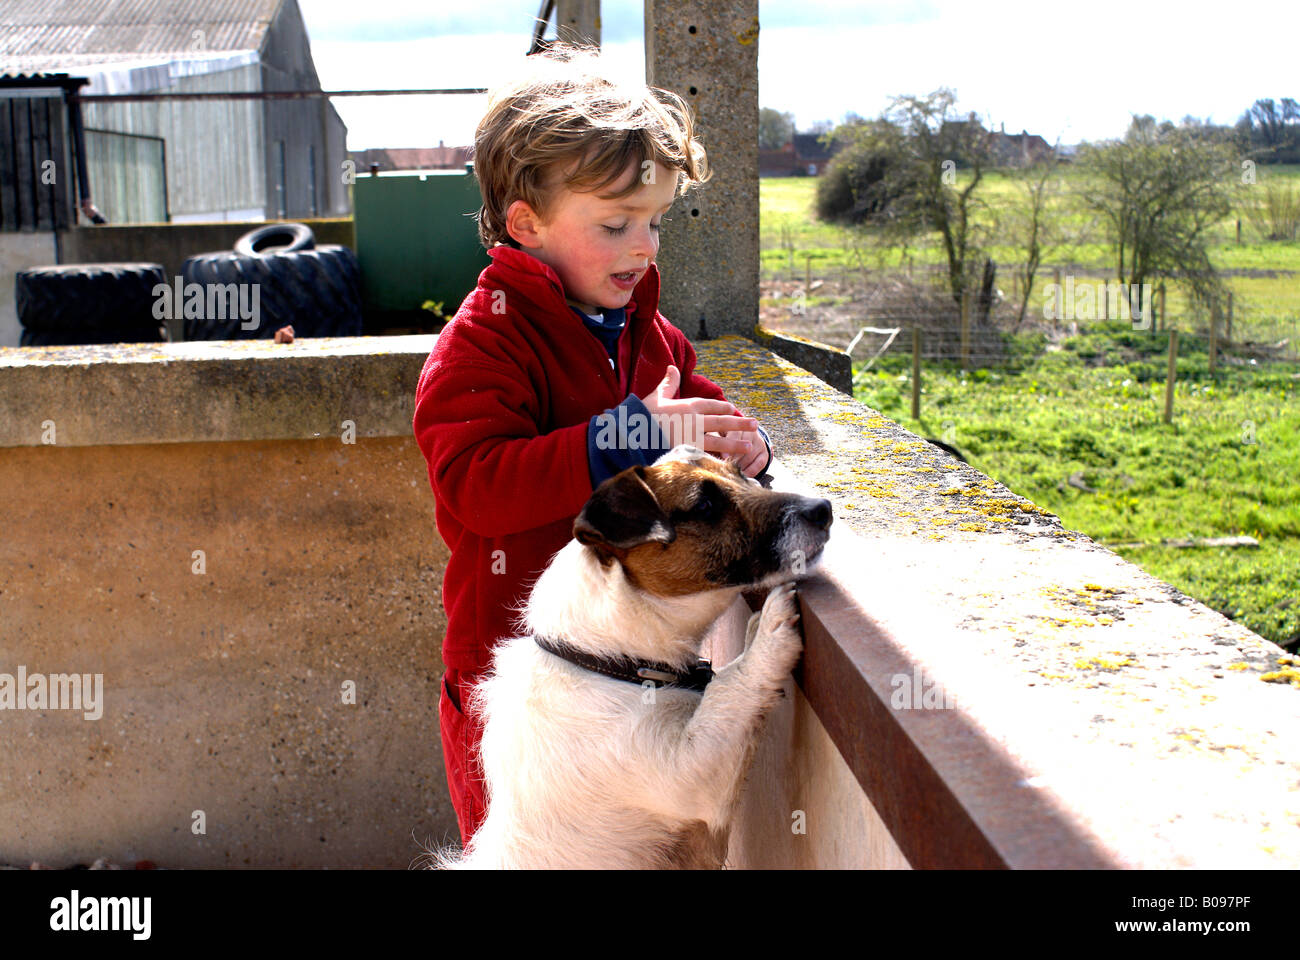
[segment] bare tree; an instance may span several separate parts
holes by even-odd
[[[961,115],[954,108],[956,96],[951,89],[941,88],[924,97],[906,95],[897,97],[876,123],[837,129],[831,136],[868,140],[874,153],[883,159],[876,196],[886,199],[871,221],[900,237],[909,238],[932,231],[937,233],[947,264],[949,292],[958,306],[969,289],[978,288],[977,310],[986,319],[991,305],[995,269],[991,260],[981,254],[983,235],[988,232],[988,223],[977,223],[976,213],[984,208],[976,193],[991,162],[990,135],[973,113]],[[959,187],[957,169],[966,170],[970,178]]]
[[[1081,165],[1085,173],[1082,202],[1099,213],[1110,234],[1116,278],[1130,294],[1130,307],[1135,317],[1148,307],[1142,300],[1142,285],[1157,276],[1179,277],[1195,300],[1209,304],[1225,292],[1221,278],[1209,259],[1206,233],[1228,215],[1236,165],[1235,151],[1224,141],[1204,137],[1203,133],[1166,122],[1158,125],[1151,116],[1135,116],[1124,139],[1081,147]]]
[[[1020,284],[1021,290],[1015,329],[1017,333],[1024,321],[1036,274],[1044,261],[1061,243],[1061,224],[1056,202],[1061,194],[1058,187],[1059,163],[1055,147],[1050,155],[1028,166],[1020,168],[1015,175],[1022,199],[1022,205],[1012,216],[1011,240],[1024,250],[1024,260],[1013,269]]]

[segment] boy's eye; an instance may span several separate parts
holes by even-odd
[[[611,235],[619,235],[626,231],[628,224],[623,224],[625,225],[616,228],[606,225],[602,225],[605,230]],[[660,223],[651,223],[650,227],[655,230],[660,229]]]

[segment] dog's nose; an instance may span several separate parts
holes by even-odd
[[[832,521],[832,505],[828,499],[806,499],[799,509],[799,516],[819,529],[828,529]]]

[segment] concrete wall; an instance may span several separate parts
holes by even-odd
[[[0,862],[38,861],[59,866],[106,857],[121,865],[144,859],[169,867],[279,866],[404,867],[419,853],[411,838],[442,840],[456,832],[440,761],[437,715],[440,640],[446,624],[438,597],[446,550],[436,535],[422,458],[410,440],[390,437],[343,443],[301,440],[27,448],[5,451],[0,468],[8,516],[24,516],[23,535],[0,545],[5,621],[0,631],[0,671],[103,674],[103,717],[93,721],[72,710],[4,712],[0,732],[8,759],[0,770],[5,825],[0,834]],[[194,811],[204,811],[206,833],[192,833]],[[348,683],[355,685],[355,704],[342,699]],[[196,573],[195,550],[203,551],[203,572]]]
[[[18,233],[0,232],[0,347],[18,347],[21,331],[15,305],[14,277],[18,271],[30,267],[54,264],[57,260],[55,236],[51,233]]]
[[[785,685],[786,697],[770,714],[742,794],[731,833],[727,861],[728,866],[738,869],[908,869],[910,865],[798,684],[791,678]],[[705,645],[716,670],[742,653],[750,605],[739,599],[714,626]]]
[[[0,710],[0,862],[150,859],[164,866],[407,866],[423,841],[455,837],[437,739],[438,650],[444,626],[438,593],[446,552],[437,535],[424,463],[409,434],[415,385],[431,336],[0,350],[0,482],[6,491],[5,536],[0,542],[0,672],[103,674],[103,716],[60,710]],[[784,706],[768,722],[730,840],[733,866],[1259,868],[1300,866],[1300,768],[1291,733],[1300,725],[1300,675],[1295,658],[1076,533],[1045,511],[749,340],[727,336],[699,344],[699,369],[775,438],[774,487],[829,497],[836,515],[824,562],[798,589],[805,650]],[[747,615],[763,598],[744,596],[715,628],[707,652],[721,665],[739,649]]]
[[[424,461],[410,436],[414,380],[430,340],[421,337],[420,349],[376,365],[339,341],[302,341],[288,348],[264,342],[18,350],[24,365],[0,367],[4,433],[0,453],[6,517],[17,523],[0,542],[0,672],[103,674],[102,718],[64,710],[0,712],[0,862],[63,865],[105,857],[122,864],[145,858],[164,866],[405,866],[421,852],[413,839],[443,843],[458,836],[442,770],[436,708],[444,618],[439,591],[447,552],[436,531]],[[192,833],[194,811],[204,812],[206,833]],[[356,424],[355,444],[339,432],[344,419]],[[29,363],[53,354],[67,362],[53,366]],[[127,363],[86,363],[114,352]],[[348,683],[355,684],[355,704],[343,701]],[[49,421],[55,443],[40,443]]]

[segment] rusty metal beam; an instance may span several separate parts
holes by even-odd
[[[185,93],[139,93],[119,94],[71,95],[69,99],[85,103],[102,102],[136,102],[254,100],[288,100],[339,97],[438,95],[483,94],[487,92],[487,88],[439,88],[435,89],[350,90],[282,91],[244,91]]]

